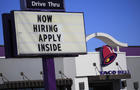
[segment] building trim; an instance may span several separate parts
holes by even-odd
[[[94,33],[89,35],[86,37],[86,41],[87,41],[93,38],[96,38],[101,40],[108,45],[114,48],[121,47],[128,47],[128,44],[127,43],[123,43],[117,40],[110,35],[105,33],[103,33],[97,32],[99,33]]]
[[[2,84],[0,84],[0,90],[15,89],[30,88],[44,88],[44,81],[42,80],[26,80],[24,81],[13,81],[5,82]],[[71,88],[71,87],[73,83],[72,79],[70,78],[66,78],[68,79],[58,79],[56,80],[56,84],[57,88],[62,87],[60,86]],[[70,88],[69,90],[71,90]]]
[[[132,58],[140,58],[140,56],[127,56],[125,57]]]

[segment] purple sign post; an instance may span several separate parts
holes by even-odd
[[[56,90],[56,82],[55,73],[55,69],[54,66],[55,68],[54,63],[54,58],[50,57],[52,58],[43,57],[42,59],[43,65],[44,79],[45,90]]]

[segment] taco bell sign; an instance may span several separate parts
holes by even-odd
[[[113,52],[112,48],[110,46],[106,45],[100,48],[102,49],[100,49],[101,55],[101,63],[103,67],[110,65],[116,58],[117,56],[117,54]]]

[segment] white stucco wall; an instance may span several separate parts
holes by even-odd
[[[82,83],[80,82],[84,83],[84,88],[85,86],[84,90],[89,90],[88,82],[88,78],[86,77],[82,77],[84,78],[74,78],[74,87],[73,85],[74,89],[71,90],[80,90],[79,87],[79,83]]]
[[[127,62],[128,68],[131,74],[131,79],[127,79],[127,87],[128,89],[126,90],[135,90],[134,87],[134,82],[138,82],[139,88],[136,90],[140,90],[140,56],[128,56],[127,58]]]
[[[98,71],[98,70],[101,71],[100,59],[100,55],[99,52],[91,52],[93,53],[89,53],[86,55],[82,55],[78,57],[77,56],[75,61],[76,63],[76,76],[87,76],[100,75]],[[114,70],[117,71],[122,69],[123,70],[127,70],[126,60],[126,56],[124,52],[118,52],[117,55],[117,57],[114,62],[109,65],[105,67],[102,67],[103,71],[108,71],[112,70],[110,71]],[[116,64],[117,61],[118,63],[119,64],[121,68],[119,68]],[[93,63],[96,63],[97,69],[94,65],[93,67]]]
[[[21,72],[25,72],[23,73],[31,80],[38,80],[42,79],[41,74],[40,76],[40,71],[42,71],[42,62],[41,58],[29,58],[25,59],[25,58],[10,59],[0,58],[0,73],[1,73],[10,81],[18,81],[23,80],[23,78],[20,74]],[[0,79],[0,83],[2,83],[1,77]]]

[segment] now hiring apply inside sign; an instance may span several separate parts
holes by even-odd
[[[17,51],[17,55],[36,55],[40,54],[41,55],[60,54],[82,54],[86,53],[86,46],[85,33],[84,26],[83,13],[73,13],[55,12],[43,12],[25,11],[14,11],[13,14],[14,12],[15,31],[16,35]]]

